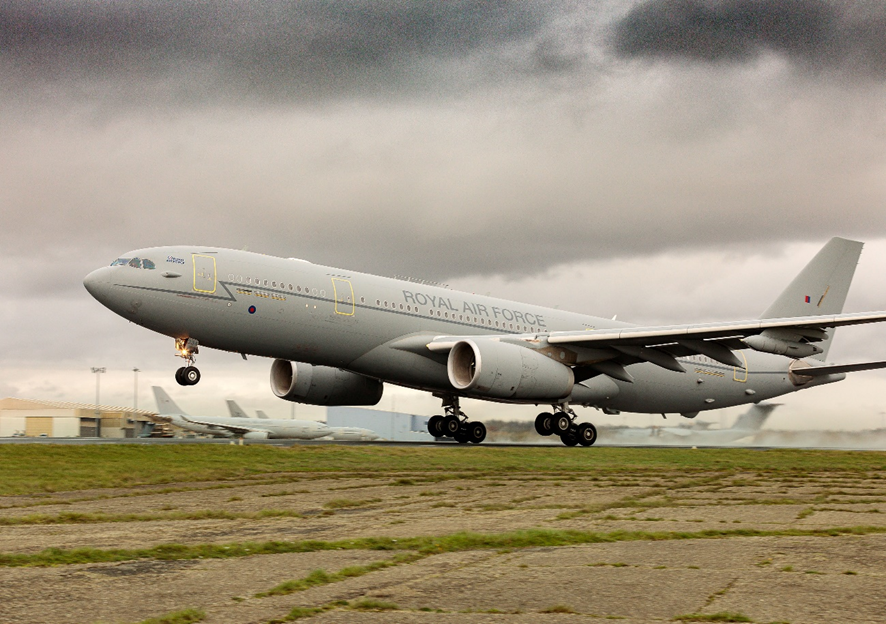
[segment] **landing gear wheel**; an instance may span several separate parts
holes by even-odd
[[[466,432],[468,441],[475,444],[479,444],[485,439],[487,431],[485,425],[481,422],[474,422],[466,424]]]
[[[444,435],[442,431],[440,426],[443,420],[443,417],[439,415],[435,415],[430,418],[427,425],[430,435],[434,437],[441,437]]]
[[[568,415],[562,412],[560,412],[553,415],[551,421],[553,433],[555,433],[562,436],[568,432],[572,423]]]
[[[459,432],[460,424],[458,417],[452,415],[448,415],[443,417],[440,425],[441,435],[444,436],[454,437]]]
[[[469,434],[465,427],[460,427],[458,431],[453,435],[454,440],[461,444],[467,444],[469,441]]]
[[[553,434],[553,414],[547,412],[543,412],[538,415],[535,421],[535,429],[538,434],[544,436],[549,436]]]
[[[185,367],[180,367],[175,374],[175,379],[178,384],[184,386],[188,385],[188,383],[184,376]]]
[[[196,385],[200,381],[201,377],[201,373],[195,366],[189,366],[184,368],[182,375],[182,379],[184,379],[186,383],[183,385]]]
[[[597,441],[597,431],[594,425],[590,423],[583,423],[578,426],[577,437],[579,443],[583,446],[591,446]]]
[[[579,439],[576,433],[569,431],[561,436],[561,442],[568,447],[574,447],[579,443]]]

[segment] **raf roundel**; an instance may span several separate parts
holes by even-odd
[[[254,305],[250,305],[252,306],[249,306],[248,311],[250,314],[254,314],[256,312],[256,308]]]

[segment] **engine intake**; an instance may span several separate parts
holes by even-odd
[[[292,362],[277,359],[273,362],[270,373],[271,388],[276,396],[285,400],[314,405],[374,405],[378,403],[383,393],[383,384],[377,380],[337,368],[312,365],[300,362]]]
[[[447,370],[450,382],[456,389],[482,397],[527,400],[556,400],[569,396],[574,384],[574,376],[570,368],[549,358],[538,351],[508,343],[485,339],[476,340],[467,339],[457,342],[451,349],[447,364]]]

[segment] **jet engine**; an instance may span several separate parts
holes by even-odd
[[[816,345],[783,339],[768,335],[764,332],[763,334],[744,337],[743,342],[753,349],[762,352],[788,356],[795,359],[812,356],[821,353],[822,349]]]
[[[241,436],[245,439],[269,439],[269,432],[265,431],[251,431],[246,433]]]
[[[383,384],[377,380],[333,367],[317,366],[299,362],[293,362],[278,359],[273,362],[270,374],[271,388],[277,397],[290,401],[315,405],[376,405],[382,397]]]
[[[485,339],[465,339],[457,342],[450,351],[447,366],[449,380],[456,389],[484,397],[504,399],[537,400],[554,400],[568,397],[574,385],[574,377],[571,369],[535,350],[508,343]]]

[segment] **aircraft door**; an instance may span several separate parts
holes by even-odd
[[[215,257],[207,255],[196,254],[192,254],[193,261],[194,277],[193,287],[196,292],[209,293],[215,293],[216,289],[216,264]]]
[[[355,306],[353,289],[350,281],[342,278],[332,278],[336,314],[348,316],[353,316],[355,312]]]

